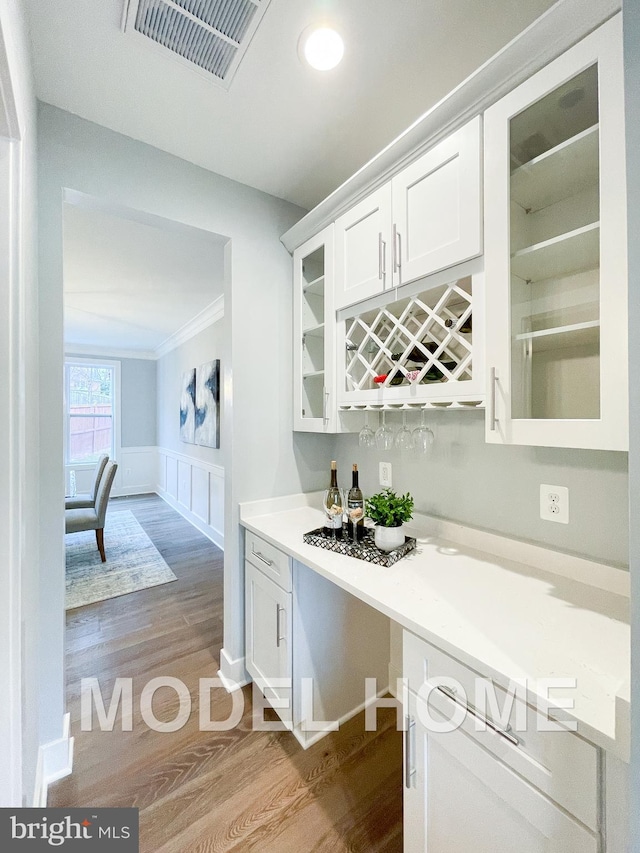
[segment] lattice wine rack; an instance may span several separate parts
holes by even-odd
[[[370,404],[374,407],[391,407],[403,404],[483,406],[484,394],[483,360],[484,349],[480,275],[469,276],[433,287],[379,307],[372,308],[346,320],[344,328],[345,339],[344,382],[339,402],[342,410]]]

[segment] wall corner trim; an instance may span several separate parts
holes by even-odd
[[[48,789],[50,785],[72,773],[74,748],[74,738],[70,736],[70,714],[66,713],[63,719],[63,733],[61,738],[41,745],[39,749],[33,803],[33,808],[45,808],[47,805]]]
[[[249,684],[252,680],[245,667],[245,657],[232,659],[223,647],[220,651],[220,669],[218,672],[218,677],[222,682],[227,692],[231,693]]]

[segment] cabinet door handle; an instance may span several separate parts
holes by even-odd
[[[386,264],[386,241],[383,240],[382,232],[379,232],[379,281],[384,279]]]
[[[276,604],[276,644],[279,649],[281,643],[286,637],[281,636],[280,623],[280,614],[285,610],[278,604]]]
[[[268,566],[272,566],[274,562],[267,558],[261,553],[255,550],[255,547],[252,543],[252,554]]]
[[[412,735],[415,730],[415,720],[407,714],[405,717],[405,787],[410,789],[412,777],[415,775],[416,770],[413,763]]]
[[[498,379],[497,375],[496,368],[492,367],[490,371],[490,384],[489,403],[490,407],[489,412],[489,427],[490,431],[495,432],[498,420],[496,416],[496,391]]]
[[[396,223],[393,226],[393,269],[394,273],[398,272],[401,267],[401,236],[397,228]]]
[[[438,685],[436,688],[438,692],[444,695],[458,706],[462,707],[485,726],[508,741],[515,746],[520,746],[520,740],[513,733],[510,728],[504,729],[494,723],[488,718],[483,715],[479,714],[475,708],[464,702],[460,701],[456,695],[454,690],[446,686]]]
[[[326,388],[326,386],[323,386],[323,421],[327,422],[328,418],[328,408],[329,392]]]

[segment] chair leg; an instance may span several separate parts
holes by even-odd
[[[104,532],[103,528],[99,529],[96,529],[96,536],[97,546],[100,553],[101,559],[103,563],[106,562],[106,557],[104,547],[104,538],[103,534]]]

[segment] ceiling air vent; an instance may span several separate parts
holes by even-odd
[[[162,50],[171,52],[175,58],[192,68],[208,74],[228,88],[256,30],[271,0],[128,0],[126,5],[123,26],[124,31],[150,40]]]

